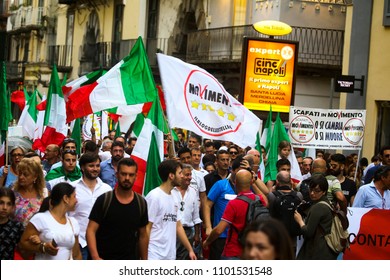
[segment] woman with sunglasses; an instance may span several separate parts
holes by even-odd
[[[329,202],[327,198],[328,182],[324,176],[317,173],[310,178],[309,187],[309,193],[312,204],[308,212],[307,218],[304,221],[301,215],[298,211],[295,211],[294,217],[297,223],[300,225],[304,239],[303,244],[297,256],[297,260],[336,260],[338,255],[337,253],[333,252],[327,244],[324,236],[330,233],[332,224],[333,216],[329,206],[328,207]],[[319,203],[324,202],[326,203]]]
[[[18,146],[15,146],[10,152],[10,160],[11,164],[10,165],[6,165],[0,168],[0,187],[4,186],[7,188],[11,187],[16,180],[18,175],[18,171],[17,168],[19,163],[23,158],[25,153],[23,148]]]
[[[233,145],[232,145],[228,148],[228,152],[230,156],[230,170],[232,165],[232,164],[235,159],[236,159],[239,154],[239,150],[237,146]]]

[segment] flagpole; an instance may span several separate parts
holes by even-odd
[[[358,152],[358,160],[356,164],[355,172],[354,176],[354,180],[356,183],[357,174],[359,166],[360,160],[361,149],[359,149]]]
[[[103,129],[102,125],[103,121],[103,113],[101,110],[100,116],[101,116],[99,121],[100,129],[100,139],[102,142],[102,135]]]
[[[169,131],[168,136],[168,156],[170,159],[175,158],[176,153],[174,145],[174,143],[171,132],[171,128],[169,126],[166,115],[162,107],[161,102],[159,97],[158,100],[157,98],[160,107],[163,114],[164,119],[166,124]]]
[[[8,165],[9,155],[8,149],[9,151],[8,140],[8,129],[6,132],[5,147],[5,162],[4,164],[5,166]],[[10,172],[9,170],[8,172]]]

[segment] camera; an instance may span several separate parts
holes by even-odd
[[[303,217],[307,216],[307,212],[310,207],[311,207],[312,203],[309,201],[304,201],[304,200],[297,206],[297,210],[299,214]]]

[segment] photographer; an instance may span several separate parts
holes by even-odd
[[[296,243],[296,237],[301,234],[301,230],[299,224],[295,221],[294,217],[294,213],[297,208],[302,202],[302,194],[293,190],[291,182],[291,174],[287,171],[280,171],[276,177],[276,181],[275,190],[267,195],[269,203],[269,207],[270,213],[272,217],[281,221],[285,226],[288,232],[292,242],[295,253]]]

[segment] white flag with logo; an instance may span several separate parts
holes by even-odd
[[[157,54],[159,68],[163,86],[168,118],[170,127],[176,127],[190,130],[206,138],[230,141],[242,147],[255,146],[256,138],[256,134],[259,130],[260,123],[260,119],[230,95],[214,76],[198,66],[186,63],[174,57],[161,54]]]

